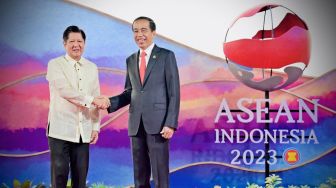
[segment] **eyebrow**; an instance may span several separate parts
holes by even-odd
[[[70,42],[77,41],[84,41],[84,39],[69,39],[68,41]]]
[[[141,30],[148,29],[150,28],[143,27],[141,28],[133,28],[133,30]]]

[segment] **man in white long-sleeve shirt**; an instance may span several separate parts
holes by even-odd
[[[51,158],[51,182],[53,188],[66,188],[69,171],[71,169],[72,188],[84,188],[86,185],[86,179],[88,170],[89,154],[89,143],[95,144],[97,142],[100,125],[99,108],[108,108],[108,101],[98,97],[100,94],[100,89],[98,77],[98,70],[96,65],[88,60],[82,57],[84,49],[86,37],[84,31],[75,26],[70,26],[63,32],[63,41],[66,52],[66,54],[57,58],[50,60],[46,77],[49,83],[50,95],[50,103],[47,132]]]

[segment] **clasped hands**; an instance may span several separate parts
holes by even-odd
[[[107,109],[110,105],[110,101],[108,97],[106,96],[99,96],[95,97],[92,103],[98,108],[103,110]]]

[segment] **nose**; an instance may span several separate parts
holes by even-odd
[[[139,31],[140,32],[137,32],[134,34],[138,37],[142,37],[143,36],[143,32]]]
[[[74,44],[75,47],[79,46],[79,42],[77,41],[75,41]]]

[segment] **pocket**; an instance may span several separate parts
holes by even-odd
[[[154,110],[165,110],[166,108],[166,103],[154,103]]]

